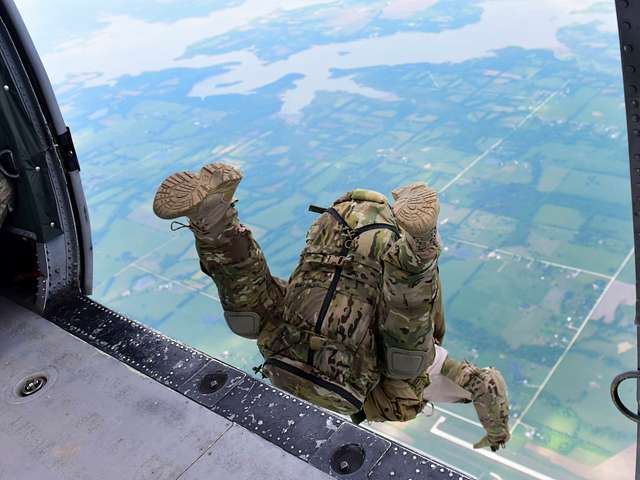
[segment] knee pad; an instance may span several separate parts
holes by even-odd
[[[240,336],[251,339],[255,339],[258,337],[260,330],[261,318],[257,313],[251,312],[236,312],[224,311],[224,317],[228,325],[232,332]]]
[[[426,352],[422,351],[409,350],[395,347],[386,347],[385,352],[386,370],[386,374],[389,378],[396,379],[409,379],[414,378],[424,372],[433,361],[435,351],[431,350]]]

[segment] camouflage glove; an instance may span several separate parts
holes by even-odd
[[[474,444],[474,448],[490,447],[492,451],[497,451],[500,447],[504,447],[510,436],[508,424],[509,414],[509,408],[506,383],[499,371],[494,368],[479,368],[466,361],[460,362],[447,358],[442,370],[444,374],[466,390],[471,393],[473,403],[480,421],[487,434],[481,440]]]
[[[438,254],[437,223],[439,211],[439,205],[436,191],[428,187],[423,182],[418,182],[404,186],[392,191],[395,202],[392,208],[399,226],[409,233],[416,243],[416,254],[423,259],[431,258]]]

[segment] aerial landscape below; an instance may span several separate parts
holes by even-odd
[[[616,411],[609,398],[610,379],[635,363],[634,322],[635,287],[632,223],[624,105],[614,2],[569,0],[287,0],[225,0],[109,2],[61,0],[55,7],[41,0],[16,1],[47,69],[78,150],[93,229],[95,272],[95,300],[249,373],[262,361],[253,341],[235,336],[226,325],[213,281],[200,271],[191,234],[172,230],[152,213],[152,199],[158,183],[175,170],[197,170],[205,163],[223,161],[240,168],[245,176],[237,192],[237,210],[263,247],[273,274],[287,279],[296,263],[308,228],[316,218],[306,210],[309,204],[328,206],[342,193],[359,187],[387,194],[400,185],[421,180],[439,192],[441,207],[439,230],[443,247],[440,262],[447,328],[444,344],[456,357],[500,368],[510,389],[512,441],[498,453],[470,448],[483,432],[470,406],[437,406],[411,422],[363,425],[481,479],[633,479],[636,427]]]

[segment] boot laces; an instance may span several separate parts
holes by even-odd
[[[205,232],[204,227],[195,222],[189,221],[188,225],[178,221],[172,221],[170,227],[171,231],[176,231],[180,230],[184,228],[190,229],[192,231],[197,234],[204,234]]]

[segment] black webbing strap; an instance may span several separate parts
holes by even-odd
[[[356,237],[363,233],[371,230],[380,229],[386,229],[391,231],[399,237],[400,233],[399,229],[395,226],[390,224],[380,223],[375,223],[360,227],[354,230],[354,237]]]
[[[357,409],[361,411],[364,404],[349,391],[335,384],[325,380],[317,376],[298,368],[295,366],[272,357],[266,360],[264,364],[270,364],[311,382],[329,391],[338,395],[342,398],[347,401]]]
[[[345,220],[333,207],[329,208],[325,208],[319,207],[312,205],[309,206],[309,211],[321,214],[328,213],[345,229],[349,231],[353,230],[348,224]]]
[[[366,420],[366,414],[363,408],[357,412],[351,415],[351,420],[355,425],[359,425],[360,424],[364,421]]]
[[[349,226],[345,219],[332,207],[328,208],[319,207],[311,204],[307,209],[311,212],[321,214],[328,213],[343,227],[352,233],[350,238],[354,238],[368,231],[379,229],[386,229],[391,231],[399,237],[400,233],[399,229],[394,225],[383,223],[374,223],[356,228],[355,229]]]
[[[313,205],[309,205],[308,210],[311,212],[321,214],[325,213],[327,210],[326,208],[320,207]]]

